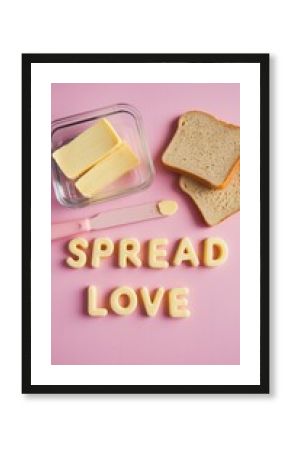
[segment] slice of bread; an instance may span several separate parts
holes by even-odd
[[[240,170],[238,168],[231,181],[225,189],[218,189],[208,188],[196,181],[192,178],[187,176],[180,176],[179,183],[181,189],[190,196],[200,211],[206,223],[210,226],[216,225],[231,215],[240,210]]]
[[[163,154],[162,159],[163,163],[169,168],[182,174],[188,174],[209,187],[220,188],[224,188],[230,181],[238,167],[240,152],[240,127],[218,120],[214,117],[206,113],[198,111],[193,111],[186,113],[180,117],[177,130],[171,142]]]

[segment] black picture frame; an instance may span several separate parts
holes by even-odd
[[[36,393],[115,394],[201,394],[206,393],[227,394],[248,394],[269,393],[269,180],[269,54],[234,54],[229,54],[22,54],[22,206],[22,393]],[[254,385],[130,385],[31,385],[31,378],[31,67],[33,63],[141,63],[239,63],[259,63],[260,69],[260,236],[260,384]]]

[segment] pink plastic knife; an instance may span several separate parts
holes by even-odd
[[[84,232],[115,227],[121,225],[154,219],[165,217],[175,214],[178,208],[177,203],[171,200],[162,200],[164,201],[154,202],[117,209],[115,210],[102,212],[91,218],[71,221],[67,222],[52,224],[51,236],[52,240],[58,239]]]

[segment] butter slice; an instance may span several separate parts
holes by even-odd
[[[161,214],[165,216],[169,216],[175,214],[178,209],[178,205],[177,202],[170,200],[163,200],[158,203],[158,209]]]
[[[119,146],[115,147],[106,157],[101,160],[78,180],[75,185],[78,190],[84,197],[89,198],[93,197],[94,195],[119,178],[136,167],[140,164],[139,160],[131,149],[127,143],[122,142]]]
[[[83,132],[70,142],[56,150],[53,154],[54,159],[67,178],[74,180],[77,178],[94,165],[101,159],[111,150],[117,145],[121,144],[121,139],[115,131],[109,121],[105,119],[100,119],[94,125]]]

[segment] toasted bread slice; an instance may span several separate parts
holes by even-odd
[[[218,189],[208,188],[196,181],[192,178],[187,176],[181,176],[179,182],[180,188],[190,196],[200,211],[206,223],[210,226],[216,225],[231,215],[240,210],[240,170],[238,168],[231,181],[225,189]]]
[[[238,168],[240,153],[240,127],[218,120],[214,117],[206,113],[198,111],[193,111],[186,113],[180,117],[177,130],[172,140],[162,156],[162,160],[165,165],[172,170],[183,174],[187,174],[209,187],[218,188],[223,188],[227,185]]]

